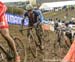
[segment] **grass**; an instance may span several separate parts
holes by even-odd
[[[57,18],[61,20],[65,20],[66,21],[67,20],[71,20],[72,17],[75,17],[75,13],[74,15],[75,11],[75,8],[74,10],[68,9],[70,10],[65,11],[67,10],[62,10],[54,12],[55,11],[45,13],[44,16],[46,18],[52,18],[54,20]],[[66,16],[67,14],[67,18],[65,19],[64,16]]]

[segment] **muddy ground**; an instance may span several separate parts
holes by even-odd
[[[57,40],[56,39],[57,37],[55,33],[51,31],[47,31],[43,34],[47,35],[43,38],[46,40],[42,41],[43,42],[44,50],[41,52],[39,49],[37,52],[37,57],[36,58],[32,58],[34,57],[32,56],[28,47],[28,41],[26,35],[26,30],[25,32],[25,36],[22,36],[20,32],[19,31],[20,26],[18,25],[10,25],[10,34],[17,37],[21,39],[25,47],[25,50],[27,50],[25,60],[25,62],[60,62],[60,61],[66,54],[68,50],[67,48],[61,47],[59,46]],[[4,39],[0,34],[0,41],[5,44]],[[63,42],[63,41],[62,40],[62,42]],[[33,44],[32,43],[32,45],[33,45]]]

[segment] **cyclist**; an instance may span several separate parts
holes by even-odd
[[[0,0],[0,31],[2,36],[6,39],[9,44],[9,45],[14,52],[15,56],[15,62],[20,62],[20,57],[17,52],[16,47],[14,41],[11,37],[9,33],[9,28],[5,15],[5,11],[6,13],[7,8],[4,3],[3,4]]]
[[[32,5],[30,4],[29,3],[26,7],[27,12],[24,14],[24,18],[22,20],[22,24],[24,24],[24,21],[27,16],[29,20],[29,22],[28,26],[32,26],[37,25],[40,21],[39,20],[39,16],[38,12],[37,12],[34,10]]]
[[[41,44],[41,39],[39,37],[37,30],[38,26],[40,23],[39,17],[39,13],[35,10],[34,10],[32,5],[30,4],[29,3],[26,7],[27,12],[24,14],[24,18],[22,20],[22,28],[24,24],[24,20],[27,16],[29,20],[28,28],[29,27],[34,27],[36,32],[36,34],[38,38],[39,42],[40,40],[40,46]],[[29,33],[30,30],[27,31],[27,35],[28,37]]]

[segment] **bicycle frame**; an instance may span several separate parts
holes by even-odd
[[[42,46],[42,41],[40,36],[39,33],[42,32],[43,32],[42,28],[40,32],[39,31],[39,27],[38,29],[39,25],[41,26],[39,23],[38,27],[35,28],[36,27],[28,27],[23,29],[23,27],[20,31],[23,36],[23,32],[24,30],[28,30],[32,31],[30,30],[34,28],[35,29],[37,38],[38,38],[39,42],[39,44],[38,44],[35,42],[36,44],[36,46],[37,44],[40,49],[41,51],[42,49],[41,44]],[[40,26],[40,28],[41,28],[41,27]],[[31,34],[32,34],[32,33],[31,32]],[[34,36],[33,35],[33,37],[34,37]]]
[[[26,37],[29,39],[28,37],[31,37],[33,40],[36,46],[36,50],[38,46],[40,50],[42,50],[41,46],[42,44],[41,39],[38,34],[39,30],[38,32],[39,29],[37,27],[37,29],[34,27],[28,27],[26,28],[25,28],[21,30],[20,31],[23,36],[23,31],[28,30],[30,31],[28,31],[29,33],[30,34]],[[34,28],[35,29],[37,38],[39,38],[37,39],[41,41],[38,42],[36,41],[34,36],[33,33],[32,29]],[[33,54],[35,53],[33,52],[31,47],[29,47],[32,54],[35,59],[37,55]],[[28,42],[30,43],[30,41]],[[29,45],[30,45],[31,44],[29,44]]]

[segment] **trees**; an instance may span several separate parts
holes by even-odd
[[[15,14],[20,15],[22,15],[23,14],[25,10],[21,8],[15,7],[8,7],[7,13]]]

